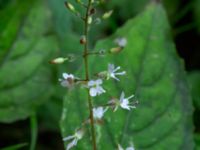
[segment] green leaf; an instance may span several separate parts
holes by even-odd
[[[194,148],[193,136],[192,113],[193,112],[190,94],[186,80],[183,63],[177,55],[174,44],[171,39],[169,23],[168,22],[165,11],[159,3],[151,3],[146,10],[135,18],[130,20],[112,36],[110,38],[100,41],[95,48],[97,50],[104,49],[108,49],[114,45],[113,40],[118,37],[126,37],[128,42],[122,53],[118,55],[111,55],[104,57],[92,56],[89,61],[90,67],[90,76],[96,73],[106,69],[108,63],[113,63],[122,67],[128,74],[124,77],[120,77],[120,82],[105,81],[103,85],[107,92],[106,94],[94,98],[93,101],[95,106],[107,103],[111,96],[119,97],[122,90],[128,96],[135,94],[135,98],[139,101],[139,105],[137,109],[129,111],[119,109],[114,113],[110,110],[106,111],[104,123],[100,126],[96,127],[97,131],[97,135],[98,149],[115,149],[118,142],[124,147],[129,146],[130,142],[134,144],[136,149],[151,150],[188,150]],[[88,118],[89,114],[88,110],[86,92],[82,89],[75,89],[67,94],[64,100],[63,112],[61,120],[61,127],[63,138],[74,133],[76,129],[80,127],[82,122]],[[89,141],[90,137],[85,135],[83,139],[78,142],[77,149],[91,149],[91,144]],[[84,70],[80,70],[76,75],[82,77]]]
[[[21,3],[17,1],[16,3],[13,1],[9,2],[4,9],[1,10],[0,13],[1,18],[0,23],[0,41],[1,39],[0,48],[0,61],[3,61],[4,58],[7,54],[8,49],[11,47],[17,36],[18,31],[19,33],[20,26],[22,22],[25,18],[26,13],[27,13],[31,6],[30,3],[31,1],[29,2],[25,0],[22,0]]]
[[[0,122],[11,122],[19,119],[23,119],[29,116],[36,109],[38,105],[42,104],[50,95],[52,90],[52,86],[51,79],[52,74],[50,66],[47,62],[48,62],[51,56],[57,48],[57,44],[54,36],[47,34],[49,29],[48,24],[50,24],[51,15],[49,10],[47,6],[43,3],[38,1],[28,2],[28,4],[25,0],[26,5],[19,0],[9,4],[7,9],[10,7],[12,8],[10,13],[16,11],[12,17],[1,24],[1,25],[6,27],[2,30],[0,36],[2,43],[0,50],[1,54],[0,55],[0,116]],[[22,13],[17,14],[18,11]],[[6,14],[0,14],[4,16]],[[26,7],[22,9],[21,7]],[[23,14],[21,11],[23,10]],[[13,7],[10,6],[14,5]]]
[[[194,104],[196,108],[200,110],[200,72],[198,71],[195,71],[188,73],[188,80],[190,87],[191,91]]]
[[[194,12],[194,19],[196,20],[194,20],[197,26],[198,31],[200,32],[200,6],[199,8],[200,4],[200,0],[196,0],[193,2],[194,6],[194,10],[193,8]]]
[[[195,143],[196,145],[195,150],[200,150],[200,134],[195,134],[194,139],[195,137]]]

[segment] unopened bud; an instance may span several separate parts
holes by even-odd
[[[123,47],[113,47],[115,48],[111,48],[109,52],[114,54],[117,53],[121,52],[123,49]]]
[[[90,16],[89,15],[87,23],[90,24],[92,23],[92,17]]]
[[[86,44],[87,40],[86,42],[86,36],[84,35],[82,35],[80,39],[80,43],[82,44]]]
[[[67,7],[70,11],[75,12],[76,11],[73,5],[70,3],[66,1],[65,3],[66,9]]]
[[[112,15],[113,11],[114,10],[111,10],[103,14],[102,18],[105,19],[107,19]]]
[[[68,58],[59,57],[57,58],[56,58],[50,61],[51,64],[61,64],[65,62]]]

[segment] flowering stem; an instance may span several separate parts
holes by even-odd
[[[92,0],[89,0],[88,3],[86,11],[86,13],[84,21],[84,34],[87,42],[85,43],[84,48],[84,52],[83,57],[84,57],[85,73],[85,77],[88,82],[89,80],[89,74],[88,59],[88,55],[87,57],[88,51],[88,28],[89,30],[88,22],[90,7],[91,9]],[[93,106],[91,97],[89,93],[89,89],[87,89],[88,101],[89,108],[90,114],[90,122],[91,128],[92,140],[93,150],[97,150],[96,141],[95,130],[94,125],[93,110],[92,111],[93,107]]]

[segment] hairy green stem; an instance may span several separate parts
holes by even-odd
[[[86,11],[86,13],[84,21],[84,33],[86,40],[86,42],[84,46],[84,52],[83,57],[84,57],[85,73],[85,77],[88,82],[89,80],[89,75],[88,58],[88,40],[89,42],[88,37],[88,31],[89,27],[88,24],[89,12],[91,8],[92,0],[89,0],[88,3]],[[93,106],[91,97],[89,91],[89,89],[87,89],[88,101],[89,110],[90,114],[90,122],[91,130],[92,140],[93,150],[97,150],[96,141],[96,137],[94,124],[93,111]]]

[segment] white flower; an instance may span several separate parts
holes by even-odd
[[[81,138],[82,140],[83,134],[84,136],[84,131],[83,130],[79,130],[73,135],[68,136],[64,138],[63,137],[63,141],[67,141],[72,140],[67,146],[66,150],[68,150],[77,145],[77,143]]]
[[[95,119],[101,119],[106,111],[107,111],[108,108],[103,109],[103,107],[96,107],[98,108],[93,108],[93,115]]]
[[[103,93],[105,93],[105,90],[101,87],[102,81],[101,79],[96,79],[98,80],[90,80],[88,83],[88,87],[90,88],[89,92],[92,97],[94,97]]]
[[[120,98],[120,104],[121,108],[129,110],[132,108],[136,108],[136,106],[134,105],[129,105],[129,99],[133,98],[135,96],[133,95],[132,95],[127,98],[125,98],[125,96],[124,92],[122,92]]]
[[[129,99],[130,99],[134,97],[134,95],[132,95],[127,98],[125,98],[125,96],[124,92],[122,92],[120,98],[121,99],[113,98],[108,102],[108,105],[113,109],[114,113],[118,108],[118,107],[122,107],[120,108],[130,110],[132,108],[136,108],[136,106],[138,103],[138,101],[132,102],[130,104]]]
[[[127,73],[124,71],[120,72],[116,72],[120,69],[120,66],[119,66],[115,68],[114,64],[108,64],[108,72],[107,79],[111,78],[115,79],[119,81],[119,79],[115,76],[118,75],[124,75]]]
[[[125,149],[126,150],[134,150],[136,149],[132,146],[128,147]],[[118,144],[118,150],[124,150],[121,146],[122,145]]]
[[[63,87],[71,87],[73,85],[74,81],[74,75],[65,73],[62,74],[63,78],[64,79],[59,79],[60,82]]]
[[[125,47],[127,43],[127,39],[122,37],[120,38],[115,39],[115,41],[114,41],[117,45],[121,47]]]

